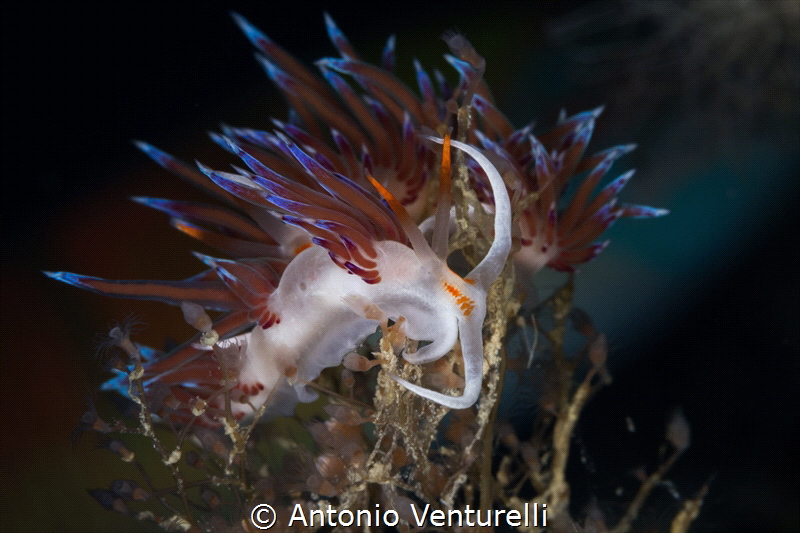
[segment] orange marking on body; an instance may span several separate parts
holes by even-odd
[[[313,245],[310,243],[305,243],[295,248],[294,253],[295,256],[299,255],[300,253],[306,249],[310,248]]]
[[[468,278],[463,278],[463,281],[471,285],[475,285],[476,281],[472,279]]]
[[[457,287],[445,281],[443,284],[444,288],[454,297],[456,303],[462,311],[465,316],[469,316],[475,308],[474,301],[470,298],[462,293]]]

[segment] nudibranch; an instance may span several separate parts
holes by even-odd
[[[586,157],[584,153],[594,130],[595,121],[602,111],[602,107],[567,117],[563,110],[556,127],[537,136],[531,133],[531,125],[515,131],[490,103],[476,95],[474,105],[480,114],[492,117],[492,127],[474,128],[471,132],[511,187],[515,198],[513,209],[518,219],[521,246],[513,259],[520,272],[533,275],[545,266],[561,271],[573,271],[576,265],[592,260],[608,245],[609,241],[595,242],[597,238],[621,217],[652,218],[668,214],[669,210],[639,205],[618,204],[617,195],[633,176],[633,171],[627,171],[591,196],[617,159],[633,150],[637,146],[633,144],[615,146]],[[473,163],[469,163],[482,200],[492,204],[492,194],[482,182],[484,172]],[[568,195],[567,190],[572,181],[582,175],[584,180]]]
[[[442,358],[460,340],[466,386],[461,396],[450,396],[392,377],[417,394],[451,408],[465,408],[475,404],[481,391],[483,357],[482,334],[487,289],[503,269],[511,244],[511,208],[502,178],[486,157],[474,147],[452,140],[452,146],[467,153],[487,175],[495,197],[494,240],[487,254],[464,279],[449,269],[444,256],[435,252],[399,201],[375,179],[370,181],[383,199],[323,166],[287,139],[278,142],[320,187],[318,191],[281,176],[254,159],[229,138],[230,149],[240,154],[250,170],[240,170],[237,174],[214,171],[200,165],[202,172],[222,189],[273,217],[279,212],[283,221],[305,230],[312,238],[286,265],[270,257],[233,260],[199,256],[211,269],[184,282],[115,282],[64,272],[48,273],[53,278],[110,295],[143,298],[233,311],[213,326],[224,336],[242,323],[243,315],[256,324],[250,332],[222,339],[209,351],[190,343],[164,359],[153,360],[145,366],[145,382],[150,390],[162,391],[179,411],[199,398],[215,409],[223,408],[219,391],[227,370],[236,373],[232,414],[239,419],[267,401],[277,401],[275,412],[286,412],[297,401],[312,401],[317,395],[305,387],[325,368],[341,364],[342,358],[387,320],[402,321],[401,330],[409,339],[429,342],[414,353],[402,353],[409,363],[421,364]],[[185,218],[214,222],[243,237],[246,230],[258,234],[233,213],[216,207],[151,200],[150,204]],[[443,143],[442,188],[448,187],[450,139],[426,138],[434,143]],[[188,175],[189,169],[151,146],[142,146],[161,163]],[[275,234],[276,243],[263,252],[273,252],[298,243],[295,231]],[[446,224],[441,224],[433,239],[446,239]],[[218,239],[245,240],[217,234]]]
[[[469,105],[475,88],[488,98],[484,85],[459,59],[449,58],[463,76],[458,86],[449,90],[440,75],[440,87],[452,105],[435,96],[430,79],[415,61],[422,101],[391,74],[395,39],[390,39],[380,68],[363,63],[327,14],[328,33],[342,57],[319,61],[327,85],[241,17],[233,16],[262,54],[258,59],[293,107],[290,122],[275,121],[274,133],[227,127],[213,139],[242,160],[249,169],[231,173],[214,171],[198,164],[198,170],[143,142],[136,145],[162,166],[201,187],[226,203],[228,207],[150,198],[133,199],[171,215],[174,227],[224,252],[231,260],[196,254],[209,269],[184,281],[113,281],[65,272],[46,273],[52,278],[106,295],[155,300],[182,306],[186,319],[204,333],[167,355],[141,346],[145,359],[143,381],[154,410],[174,421],[219,425],[226,407],[237,420],[267,403],[273,413],[289,414],[297,401],[310,401],[317,395],[306,386],[325,368],[335,366],[381,324],[392,319],[407,338],[423,342],[417,351],[401,353],[405,360],[416,365],[440,359],[460,342],[466,386],[458,397],[418,386],[393,375],[394,380],[423,397],[455,409],[473,406],[481,392],[483,359],[482,332],[488,288],[504,267],[511,245],[511,207],[504,182],[492,163],[475,146],[419,132],[454,127],[452,103],[462,94],[462,105]],[[493,242],[482,260],[463,279],[447,266],[450,156],[450,146],[466,153],[489,182],[494,202]],[[417,225],[426,205],[428,174],[437,168],[436,144],[442,144],[437,217],[430,245]],[[104,388],[127,392],[127,373],[120,371]],[[364,90],[358,95],[336,72],[351,76]],[[204,309],[227,311],[212,324]]]

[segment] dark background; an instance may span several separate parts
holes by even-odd
[[[563,106],[572,113],[607,103],[590,149],[599,150],[619,142],[638,142],[640,146],[618,169],[639,168],[622,200],[670,208],[673,214],[657,221],[622,221],[610,231],[613,245],[576,277],[577,302],[611,338],[611,369],[616,381],[589,405],[579,426],[577,444],[593,466],[572,469],[576,515],[592,493],[611,517],[622,510],[614,489],[635,486],[629,472],[641,464],[654,466],[667,413],[680,406],[693,429],[692,445],[669,474],[681,496],[691,496],[711,475],[716,475],[694,531],[798,530],[798,264],[798,22],[792,2],[760,2],[739,9],[690,9],[683,3],[565,2],[553,7],[525,2],[388,4],[295,2],[278,10],[260,2],[44,4],[33,2],[2,8],[3,61],[2,382],[2,475],[0,528],[4,531],[134,529],[143,525],[102,510],[86,491],[135,474],[107,451],[93,449],[92,439],[69,440],[89,398],[109,400],[93,391],[104,377],[94,357],[98,337],[133,313],[143,321],[137,340],[154,346],[189,334],[178,311],[156,304],[103,298],[44,278],[39,270],[65,270],[112,278],[179,279],[199,271],[189,239],[170,229],[165,216],[128,201],[130,195],[200,199],[199,193],[162,170],[135,149],[129,140],[141,138],[186,160],[223,168],[231,161],[204,134],[222,123],[269,129],[269,116],[285,118],[285,104],[252,57],[252,48],[227,14],[235,9],[306,63],[335,52],[325,36],[322,9],[327,9],[366,60],[376,61],[387,36],[396,33],[399,74],[410,82],[412,56],[449,74],[440,33],[460,29],[488,59],[487,78],[500,106],[518,127],[534,119],[545,128]],[[659,489],[642,513],[657,524],[675,512],[668,491]],[[538,283],[542,294],[564,279],[546,273]],[[523,404],[506,407],[512,415],[534,408]],[[636,421],[637,433],[626,433],[626,416]]]

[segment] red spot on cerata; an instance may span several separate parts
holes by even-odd
[[[261,323],[261,328],[266,329],[270,327],[275,324],[280,323],[280,318],[276,314],[269,312],[263,313],[263,320]]]

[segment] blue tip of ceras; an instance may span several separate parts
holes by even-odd
[[[508,145],[514,145],[518,143],[522,142],[522,140],[528,137],[531,131],[535,125],[535,122],[533,122],[517,130],[511,134],[507,141]]]
[[[93,286],[91,282],[105,282],[104,278],[77,274],[69,272],[59,271],[60,272],[43,271],[44,274],[52,279],[63,282],[78,288],[100,294],[108,294],[103,291]]]
[[[655,218],[667,215],[670,213],[669,209],[638,205],[628,205],[624,205],[625,215],[630,218]]]
[[[257,61],[261,64],[271,81],[284,91],[291,92],[294,85],[293,78],[278,67],[264,55],[256,53],[255,56]]]
[[[346,58],[323,58],[315,62],[316,65],[321,68],[329,68],[346,74],[357,75],[355,71],[355,62]]]
[[[61,271],[56,272],[50,271],[41,271],[47,276],[52,279],[66,283],[73,286],[86,289],[91,289],[82,280],[88,277],[73,273]]]
[[[636,149],[639,145],[635,143],[629,143],[629,144],[612,147],[612,150],[617,150],[620,157],[629,153]]]
[[[467,77],[471,75],[475,70],[473,66],[468,62],[460,59],[454,56],[449,54],[445,54],[444,57],[447,62],[458,72],[460,76]]]
[[[631,169],[618,177],[610,183],[605,187],[603,192],[608,192],[610,196],[614,196],[628,183],[630,179],[635,173],[635,169]]]
[[[173,156],[143,141],[134,140],[133,143],[149,157],[165,169],[169,169],[170,164],[173,164],[178,162]]]
[[[453,91],[443,73],[438,69],[433,70],[434,77],[439,88],[439,93],[443,95],[451,95]]]
[[[218,134],[219,133],[209,131],[208,134],[213,141],[222,148],[233,155],[237,155],[235,148],[231,145],[233,145],[233,141],[227,136]]]
[[[381,60],[381,65],[383,69],[390,72],[394,71],[395,57],[395,48],[396,40],[395,35],[390,35],[385,46],[382,53]]]
[[[198,168],[202,173],[208,177],[213,180],[216,173],[214,170],[207,166],[196,160],[195,163]]]
[[[423,97],[426,101],[428,100],[432,101],[435,99],[435,95],[432,82],[426,71],[423,68],[420,62],[416,58],[413,60],[418,86]]]
[[[241,183],[236,182],[222,175],[210,168],[197,161],[195,161],[198,168],[202,173],[216,184],[225,190],[233,194],[237,194],[239,187],[246,187]]]
[[[331,69],[326,68],[324,64],[317,62],[317,64],[326,80],[340,94],[352,92],[352,90],[345,80]]]
[[[275,174],[270,168],[265,165],[259,160],[247,152],[234,140],[226,136],[210,133],[212,139],[229,152],[239,157],[250,169],[253,172],[260,176],[270,176]]]
[[[497,145],[492,141],[483,133],[476,129],[475,132],[476,136],[482,147],[487,150],[493,150]],[[474,98],[473,102],[476,100]]]
[[[217,262],[216,258],[200,253],[201,252],[192,251],[191,253],[198,259],[204,263],[207,266],[211,268],[217,268]]]
[[[477,94],[473,96],[472,104],[479,112],[484,113],[489,107],[489,102],[484,98]]]
[[[237,13],[231,12],[231,16],[243,32],[254,46],[264,51],[269,46],[274,44],[272,40],[243,17]]]
[[[587,142],[593,131],[595,121],[603,111],[606,106],[602,105],[594,109],[578,113],[567,118],[566,111],[562,108],[557,124],[571,126],[572,130],[570,135],[574,137],[569,139],[569,142],[578,142],[573,138],[580,136],[582,142]]]
[[[265,131],[258,130],[247,128],[232,127],[222,123],[221,128],[224,136],[234,139],[239,139],[264,148],[270,148],[272,144],[272,135]]]
[[[329,38],[337,49],[344,54],[346,53],[343,51],[350,47],[349,42],[343,33],[338,27],[332,17],[326,12],[324,14],[326,28]]]
[[[577,124],[588,122],[590,120],[594,120],[600,116],[605,108],[605,104],[591,110],[580,112],[570,117],[566,117],[566,112],[563,108],[561,112],[563,118],[560,117],[559,122],[569,121],[574,122]]]
[[[577,133],[575,139],[575,144],[587,144],[591,138],[594,130],[595,124],[595,116],[591,116],[583,123],[583,127]]]
[[[125,397],[129,397],[128,390],[129,386],[128,377],[128,372],[117,369],[111,369],[116,375],[112,378],[101,384],[100,389],[104,391],[115,391]]]
[[[224,267],[225,263],[234,263],[231,261],[212,257],[195,251],[193,255],[204,263],[204,264],[213,269],[224,278],[228,278],[230,280],[238,281],[234,275]]]
[[[138,196],[134,196],[129,198],[135,202],[171,215],[175,215],[179,213],[175,208],[176,204],[175,201],[167,199]]]

